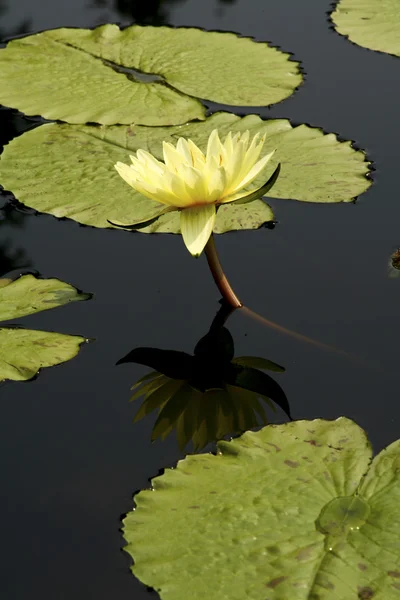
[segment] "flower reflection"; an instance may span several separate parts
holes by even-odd
[[[266,405],[275,411],[275,403],[290,417],[290,410],[286,396],[279,384],[264,371],[284,372],[284,368],[264,358],[248,356],[234,358],[234,342],[224,323],[233,310],[224,304],[216,315],[208,333],[197,344],[192,355],[183,352],[144,347],[134,349],[116,364],[132,362],[150,367],[154,370],[139,379],[133,387],[134,393],[131,400],[144,399],[134,418],[134,423],[156,410],[158,414],[152,433],[152,440],[164,439],[176,429],[177,439],[182,450],[191,440],[195,450],[202,449],[209,443],[230,435],[239,434],[246,430],[268,423]]]

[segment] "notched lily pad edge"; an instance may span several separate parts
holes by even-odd
[[[204,32],[227,34],[231,34],[236,36],[241,39],[247,39],[260,44],[266,44],[269,48],[278,50],[291,62],[296,63],[297,70],[296,74],[301,76],[301,82],[292,90],[291,94],[280,100],[271,104],[256,106],[253,108],[266,108],[280,104],[293,96],[303,85],[306,79],[306,72],[302,61],[296,57],[295,53],[284,49],[279,45],[267,40],[261,40],[249,35],[244,35],[238,32],[231,30],[209,29],[197,26],[179,26],[168,24],[164,24],[157,27],[164,27],[174,30],[196,30]],[[36,30],[27,34],[15,35],[0,41],[0,49],[7,46],[8,43],[17,39],[21,39],[50,31],[55,31],[59,29],[67,29],[74,30],[85,29],[91,31],[103,26],[110,25],[116,25],[122,31],[134,25],[147,26],[134,23],[124,26],[118,23],[102,22],[92,27],[77,27],[73,26],[57,27]],[[175,92],[199,101],[205,109],[204,118],[207,118],[213,112],[211,108],[213,106],[224,107],[225,112],[233,112],[233,109],[246,107],[239,105],[221,104],[180,91],[165,80],[157,82],[170,88]],[[43,123],[69,123],[61,120],[48,120],[38,115],[27,115],[17,109],[10,107],[4,107],[10,110],[14,110],[25,118],[32,119],[43,119]],[[99,125],[95,122],[80,123],[90,125],[90,124]],[[143,75],[156,75],[142,71]],[[200,121],[200,119],[194,119],[188,122],[193,122]],[[183,125],[187,123],[180,123]]]
[[[256,105],[252,106],[234,105],[219,103],[202,98],[197,98],[204,104],[207,109],[206,118],[219,112],[229,112],[241,117],[251,114],[255,114],[262,119],[262,113],[258,111],[263,108],[268,108],[272,106],[277,106],[293,97],[304,85],[307,78],[307,73],[302,60],[296,57],[296,53],[284,49],[278,44],[265,40],[261,40],[257,39],[253,36],[242,34],[232,30],[224,30],[216,29],[210,30],[200,27],[176,26],[164,25],[172,29],[197,29],[205,32],[228,33],[235,35],[239,38],[244,39],[248,39],[256,43],[267,44],[269,48],[279,50],[283,55],[287,56],[289,61],[297,64],[297,75],[301,75],[301,82],[292,90],[291,94],[278,101],[268,105]],[[250,109],[250,112],[244,112],[245,109]],[[242,107],[243,112],[239,112]]]
[[[58,281],[63,284],[67,283],[70,286],[76,290],[77,295],[81,297],[80,300],[85,301],[89,300],[94,298],[94,293],[83,292],[81,289],[68,282],[65,282],[58,277],[48,276],[44,276],[37,270],[28,269],[20,273],[16,276],[11,278],[11,282],[12,283],[23,277],[27,275],[31,275],[37,280],[54,280]],[[7,272],[0,277],[0,281],[3,279],[10,279],[7,275]],[[63,305],[61,305],[54,308],[62,308]],[[47,213],[36,213],[39,214],[49,214]],[[0,329],[3,328],[0,323]],[[63,219],[67,219],[64,216]],[[43,311],[38,311],[38,313]]]
[[[41,375],[43,370],[54,369],[65,366],[65,364],[77,358],[80,353],[82,346],[96,341],[95,338],[87,338],[79,334],[61,333],[63,335],[75,338],[82,338],[80,342],[78,343],[76,353],[67,360],[55,365],[40,367],[37,371],[31,378],[23,380],[3,379],[5,380],[0,381],[0,387],[10,384],[26,384],[34,381]],[[30,331],[39,331],[43,333],[51,333],[60,334],[60,331],[55,331],[30,329],[18,324],[12,324],[4,326],[0,323],[0,330],[14,330],[16,329]]]
[[[328,131],[323,126],[313,125],[306,121],[302,122],[288,118],[282,118],[282,120],[288,121],[293,128],[295,128],[303,125],[320,131],[325,135],[334,135],[339,143],[350,143],[350,147],[356,152],[360,152],[364,154],[364,158],[363,163],[366,163],[369,171],[362,176],[370,182],[368,187],[361,195],[366,194],[371,187],[375,180],[375,173],[377,169],[375,161],[369,157],[368,151],[361,147],[357,141],[349,139],[334,131]],[[350,204],[355,204],[358,200],[360,196],[356,196],[348,201],[343,201],[330,203],[334,206]],[[272,195],[265,198],[269,201],[275,200],[280,202],[283,201],[299,202],[299,200],[291,198],[276,198]],[[313,202],[301,201],[302,203],[307,204],[328,206],[330,204],[319,202]],[[255,114],[265,121],[276,119],[264,119],[261,113],[252,113],[250,114]],[[251,113],[247,113],[239,116],[246,116]]]
[[[343,38],[352,45],[364,51],[382,54],[398,59],[400,58],[398,55],[388,52],[367,47],[357,43],[350,39],[348,35],[340,32],[337,28],[335,23],[333,19],[333,15],[337,8],[341,0],[333,0],[330,6],[330,10],[326,11],[327,21],[329,29],[334,31],[335,34]]]
[[[374,183],[376,167],[373,159],[369,158],[368,152],[358,145],[355,140],[350,140],[335,132],[328,131],[323,127],[313,125],[308,122],[300,122],[287,118],[283,118],[294,128],[304,125],[311,128],[320,130],[324,135],[334,134],[339,143],[349,142],[352,149],[357,152],[362,152],[364,155],[363,163],[367,163],[368,168],[368,172],[364,174],[365,179],[370,182],[369,187],[361,194],[365,194]],[[109,226],[100,228],[92,225],[84,224],[67,217],[58,217],[49,213],[39,211],[22,203],[15,196],[12,191],[5,188],[0,184],[0,195],[4,194],[8,196],[7,200],[16,210],[37,216],[42,215],[56,219],[58,221],[69,221],[80,227],[85,228],[111,230],[118,231],[118,228]],[[249,112],[243,111],[239,111],[234,113],[229,113],[241,118],[252,115],[259,117],[262,121],[279,120],[281,118],[266,119],[261,112],[253,111]],[[253,229],[256,231],[263,228],[274,229],[276,225],[280,223],[279,219],[273,219],[273,220],[263,223],[258,227]],[[45,124],[64,124],[72,126],[80,126],[78,125],[71,125],[62,121],[48,121],[41,117],[37,117],[42,120],[29,129]],[[290,198],[276,198],[272,195],[260,199],[268,204],[272,200],[298,202],[298,200]],[[87,123],[82,125],[97,127],[129,127],[129,125],[119,124],[107,126],[96,123]],[[356,204],[360,196],[356,196],[347,202],[331,203],[334,204]],[[229,112],[221,108],[218,111],[207,113],[207,117],[220,113]],[[119,228],[121,230],[130,233],[142,233],[140,229],[134,230]],[[201,120],[196,119],[186,122],[184,125],[196,122],[202,123]],[[241,232],[239,230],[224,231],[224,234]],[[16,111],[24,117],[30,119],[16,109],[6,109]],[[4,147],[15,139],[21,136],[17,136],[7,142]],[[152,126],[140,125],[140,127],[148,127],[152,129],[157,127]],[[317,204],[314,202],[301,201],[307,204]],[[173,233],[165,232],[164,235],[177,235]],[[152,232],[145,235],[152,235],[159,232]],[[224,106],[217,104],[218,107]],[[243,231],[252,231],[252,229]]]
[[[195,455],[209,454],[215,456],[222,456],[225,454],[229,453],[229,444],[233,441],[241,437],[250,432],[256,433],[266,428],[273,428],[290,423],[292,421],[283,421],[278,423],[270,423],[256,429],[251,429],[241,433],[230,435],[228,439],[222,439],[213,444],[215,446],[215,450],[196,452],[185,454],[183,458],[176,461],[176,463],[172,466],[161,467],[157,470],[155,475],[150,476],[146,479],[149,483],[149,487],[138,488],[132,492],[133,506],[133,511],[136,507],[135,496],[145,490],[155,490],[152,483],[154,479],[160,477],[168,470],[175,470],[180,462],[184,461],[188,456]],[[324,419],[318,418],[309,420],[305,419],[301,419],[296,421],[297,422],[305,421],[311,425],[314,421],[318,421],[322,420],[333,423],[341,419],[348,419],[343,415],[339,417],[331,419]],[[123,531],[124,521],[128,514],[123,514],[121,517],[122,526],[120,530]],[[374,457],[371,457],[369,464],[370,465]],[[223,445],[223,450],[219,449],[221,444]],[[365,474],[362,476],[363,478],[368,471],[367,469]],[[371,443],[368,444],[372,447]]]

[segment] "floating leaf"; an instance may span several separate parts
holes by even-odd
[[[388,264],[388,276],[393,279],[395,278],[399,278],[400,276],[400,248],[399,248],[393,252],[389,259]]]
[[[217,454],[190,455],[152,481],[153,490],[142,491],[135,498],[137,508],[124,519],[124,536],[129,545],[125,548],[134,559],[133,573],[145,584],[156,589],[163,600],[228,600],[237,599],[300,600],[304,599],[335,600],[363,599],[386,600],[398,599],[400,591],[400,441],[394,442],[371,461],[372,453],[365,433],[352,421],[342,418],[332,422],[320,420],[292,422],[284,425],[269,425],[257,433],[249,432],[230,442],[219,442]]]
[[[353,42],[359,45],[370,49],[400,56],[400,4],[398,0],[356,0],[340,0],[331,16],[336,29],[341,34],[346,36]]]
[[[130,223],[148,220],[159,214],[160,205],[136,192],[123,181],[112,166],[118,161],[126,161],[130,153],[142,148],[161,158],[163,140],[175,142],[179,136],[189,137],[204,150],[211,131],[218,127],[222,138],[230,131],[236,132],[250,130],[251,134],[265,133],[267,137],[263,153],[276,149],[270,168],[253,184],[261,186],[280,162],[282,166],[281,173],[270,194],[277,198],[287,198],[312,202],[348,202],[368,188],[371,183],[366,177],[369,165],[363,152],[354,150],[349,142],[339,142],[334,134],[325,134],[319,129],[303,125],[294,127],[285,119],[265,121],[254,115],[243,117],[221,112],[213,115],[202,123],[191,123],[180,127],[113,126],[107,127],[46,124],[29,131],[11,142],[5,149],[0,162],[0,180],[3,186],[12,191],[19,201],[41,212],[50,213],[57,217],[68,217],[84,224],[99,227],[111,227],[108,221]],[[236,229],[255,229],[274,218],[271,209],[261,199],[244,205],[226,204],[218,209],[215,231],[221,233]],[[163,216],[140,232],[179,233],[179,214],[175,212]]]
[[[242,230],[257,229],[267,222],[272,222],[274,217],[272,210],[263,200],[256,200],[248,204],[243,204],[229,203],[218,207],[216,223],[214,227],[214,233],[220,234],[234,230]],[[179,212],[175,212],[161,216],[159,219],[147,227],[139,231],[146,233],[167,233],[180,234],[180,225]]]
[[[58,333],[12,328],[0,328],[0,381],[9,380],[21,381],[32,379],[41,368],[57,365],[73,358],[78,354],[80,345],[86,341],[84,337],[67,335]]]
[[[71,302],[89,299],[90,295],[82,293],[72,286],[57,279],[39,279],[29,273],[13,281],[8,279],[0,279],[0,321],[15,319],[30,314],[60,306]]]
[[[182,123],[192,119],[205,119],[205,108],[192,96],[225,104],[253,106],[274,104],[290,96],[302,80],[297,62],[290,60],[289,55],[269,46],[231,33],[209,32],[191,28],[145,27],[134,25],[121,31],[117,25],[107,24],[94,30],[61,28],[14,40],[0,54],[0,103],[17,108],[29,115],[40,114],[49,119],[58,119],[73,123],[97,122],[102,124],[137,123],[148,125],[168,125]]]
[[[40,368],[53,366],[71,359],[78,353],[80,345],[86,341],[84,337],[66,335],[57,333],[29,330],[12,327],[0,328],[0,382],[7,379],[18,380],[28,380],[35,376]],[[66,304],[70,302],[89,299],[90,295],[82,293],[72,286],[56,279],[39,279],[30,274],[22,276],[14,281],[7,279],[0,279],[0,320],[10,320]]]

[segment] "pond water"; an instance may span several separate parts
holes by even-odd
[[[49,0],[16,0],[1,5],[0,28],[2,37],[62,26],[92,27],[104,22],[185,25],[238,32],[279,46],[302,62],[306,81],[291,98],[271,108],[236,110],[238,114],[256,112],[265,118],[289,118],[292,123],[307,123],[355,142],[375,162],[374,185],[354,204],[318,205],[293,201],[271,200],[277,221],[276,228],[218,236],[216,240],[222,262],[235,290],[247,306],[274,322],[343,351],[347,356],[323,350],[263,325],[237,310],[228,320],[237,355],[263,356],[285,366],[286,373],[275,375],[289,398],[293,419],[348,416],[365,428],[376,451],[399,437],[398,358],[400,280],[388,278],[387,260],[400,243],[400,207],[397,182],[398,97],[400,92],[399,59],[358,47],[334,32],[327,18],[331,0],[201,0],[141,3],[127,0],[74,0],[60,5]],[[121,516],[131,509],[133,492],[148,486],[148,479],[183,456],[173,436],[162,442],[149,442],[155,415],[132,425],[135,406],[129,403],[130,386],[149,369],[131,364],[115,366],[116,361],[139,345],[190,351],[207,331],[218,307],[219,296],[203,259],[192,259],[178,236],[146,235],[82,227],[71,221],[7,209],[1,222],[1,271],[24,267],[47,277],[56,277],[94,295],[94,299],[23,318],[23,326],[83,335],[95,339],[71,362],[42,372],[32,383],[7,383],[1,387],[0,457],[3,491],[0,498],[1,560],[1,596],[10,600],[28,597],[43,600],[149,598],[149,592],[129,572],[130,558],[122,551]],[[0,134],[3,145],[33,124],[15,111],[0,110]],[[280,422],[286,418],[280,410],[272,419]]]

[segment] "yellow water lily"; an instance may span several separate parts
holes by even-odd
[[[273,185],[279,175],[279,165],[272,176],[265,185],[249,192],[242,191],[255,180],[266,166],[274,151],[259,159],[266,138],[258,133],[250,140],[249,131],[234,134],[230,132],[222,143],[217,130],[213,130],[209,138],[205,155],[192,140],[180,138],[175,146],[168,142],[163,142],[163,163],[148,152],[139,148],[135,156],[130,156],[132,165],[116,162],[115,168],[123,179],[137,191],[152,200],[160,203],[160,212],[156,218],[172,210],[179,210],[181,231],[185,245],[193,256],[199,256],[210,238],[215,224],[217,210],[219,205],[232,202],[249,202],[264,195]],[[138,224],[127,227],[136,228]]]

